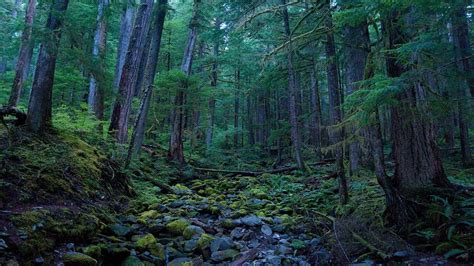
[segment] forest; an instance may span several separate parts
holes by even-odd
[[[158,265],[257,265],[472,265],[474,261],[474,114],[473,1],[467,0],[44,0],[0,0],[0,265],[133,266]]]

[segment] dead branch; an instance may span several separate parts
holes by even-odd
[[[205,168],[195,167],[194,170],[202,172],[215,173],[220,173],[232,175],[255,176],[259,176],[263,174],[275,174],[293,171],[298,170],[298,166],[292,166],[290,167],[281,168],[277,169],[273,169],[262,171],[256,171],[234,170],[227,170],[219,169]],[[318,166],[330,164],[334,162],[336,160],[332,159],[328,159],[319,162],[308,164],[308,166]]]

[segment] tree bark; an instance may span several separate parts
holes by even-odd
[[[213,139],[214,130],[215,116],[216,101],[215,97],[212,93],[208,102],[208,117],[206,135],[206,146],[208,152],[211,148]],[[218,62],[217,62],[219,54],[219,46],[220,40],[216,38],[213,51],[214,61],[212,65],[211,76],[211,86],[215,92],[217,88],[218,72]],[[215,18],[214,31],[219,32],[221,23],[219,18]]]
[[[183,138],[184,109],[185,97],[185,87],[179,88],[174,99],[174,108],[172,114],[172,130],[170,138],[170,144],[168,154],[168,159],[182,165],[185,164]],[[181,66],[181,71],[187,75],[185,76],[190,76],[192,67],[193,55],[197,37],[198,17],[199,3],[200,5],[201,0],[194,0],[194,14],[190,21],[188,38]]]
[[[98,120],[103,120],[104,116],[104,94],[105,92],[104,79],[102,78],[104,69],[104,63],[103,61],[105,54],[107,23],[104,17],[104,14],[109,5],[109,0],[99,0],[97,22],[93,45],[93,50],[92,55],[96,68],[90,75],[89,84],[89,89],[88,102],[89,110],[95,115]],[[100,77],[99,80],[95,77]]]
[[[235,83],[234,104],[234,134],[233,139],[234,149],[237,149],[239,146],[239,122],[240,102],[240,87],[241,89],[240,81],[240,77],[241,73],[240,70],[240,65],[236,69],[235,73],[235,77],[236,85]]]
[[[118,46],[117,61],[115,71],[113,89],[114,87],[114,92],[117,92],[119,87],[123,67],[127,53],[131,35],[133,27],[135,13],[134,0],[129,0],[127,5],[124,9],[121,16],[120,29],[120,34]]]
[[[472,94],[474,91],[474,68],[472,67],[471,60],[472,53],[470,45],[469,34],[469,28],[466,17],[466,8],[463,2],[462,5],[456,8],[455,12],[455,16],[452,21],[452,32],[454,51],[456,64],[461,76],[457,95],[458,97],[458,108],[459,120],[460,138],[462,162],[465,167],[472,165],[472,157],[470,148],[469,127],[469,115],[472,107],[470,102]]]
[[[36,0],[29,0],[28,2],[25,19],[25,27],[22,34],[22,39],[18,58],[16,66],[16,70],[12,88],[9,100],[9,106],[17,106],[20,100],[21,95],[23,88],[23,84],[26,79],[28,75],[28,71],[30,64],[33,52],[34,44],[31,37],[32,33],[32,28],[35,15],[36,11]]]
[[[281,2],[284,7],[282,7],[283,19],[285,31],[286,39],[290,41],[287,52],[287,63],[288,75],[289,87],[288,85],[289,93],[289,108],[290,114],[291,136],[295,159],[297,164],[300,169],[304,170],[305,168],[304,163],[301,152],[301,137],[298,126],[298,117],[297,94],[300,92],[296,78],[296,74],[293,65],[293,53],[294,53],[291,41],[291,34],[289,22],[289,17],[286,5],[286,0],[281,0]]]
[[[424,88],[418,83],[407,87],[396,95],[398,103],[391,108],[391,121],[393,145],[393,154],[395,162],[395,170],[393,183],[396,190],[395,195],[409,199],[413,199],[434,186],[447,187],[451,186],[445,174],[436,141],[436,133],[432,124],[425,117],[428,111],[425,105],[426,99]],[[407,15],[405,11],[391,10],[382,24],[385,37],[387,51],[391,51],[409,40],[408,34],[401,29],[411,28],[404,23]],[[395,54],[388,52],[386,59],[387,74],[391,78],[398,78],[409,69],[398,60]],[[400,227],[406,226],[407,208],[402,206],[398,208],[388,209],[387,217]]]
[[[115,101],[109,129],[109,133],[114,136],[118,143],[126,143],[128,139],[128,130],[129,118],[131,110],[132,100],[134,93],[139,64],[144,47],[143,44],[146,40],[146,33],[148,32],[153,5],[153,0],[141,0],[141,4],[134,24],[134,28],[131,36],[127,54],[122,71],[118,94]]]
[[[349,95],[358,89],[359,85],[356,83],[364,79],[364,73],[367,60],[369,54],[370,44],[369,34],[367,22],[362,20],[355,25],[349,24],[344,26],[343,31],[345,46],[344,46],[346,58],[346,70],[345,74],[347,82],[348,91]],[[359,170],[361,162],[360,162],[362,152],[359,141],[357,140],[358,134],[354,125],[350,128],[351,134],[357,139],[350,143],[349,148],[350,173],[353,174]],[[355,2],[346,0],[342,2],[344,8],[350,8],[350,5]]]
[[[328,88],[329,100],[330,118],[331,126],[335,127],[342,122],[341,105],[341,99],[338,76],[338,69],[336,56],[334,36],[332,31],[333,27],[329,0],[327,0],[325,7],[328,13],[326,20],[326,26],[329,31],[326,35],[326,45],[325,45],[327,61],[327,72]],[[331,144],[334,148],[335,152],[337,172],[338,173],[340,203],[345,205],[348,201],[348,196],[347,181],[345,176],[343,158],[343,150],[340,142],[342,141],[342,130],[337,128],[332,128],[329,135]]]
[[[314,58],[312,67],[310,71],[311,90],[310,95],[310,101],[311,123],[310,130],[312,142],[315,146],[315,150],[317,158],[322,159],[322,155],[321,150],[322,146],[321,131],[322,118],[321,113],[321,104],[319,87],[318,80],[316,76],[316,67],[314,62],[315,60]]]
[[[46,26],[48,31],[48,35],[41,45],[38,57],[31,94],[28,107],[27,119],[26,124],[31,131],[37,133],[43,133],[46,128],[51,125],[52,107],[52,92],[56,63],[56,59],[59,48],[61,36],[62,17],[67,9],[68,4],[68,0],[54,0],[51,6]]]
[[[151,96],[153,92],[153,86],[157,68],[160,51],[160,48],[165,19],[168,7],[168,0],[159,0],[157,9],[156,18],[151,33],[152,34],[151,45],[149,53],[149,57],[146,68],[146,74],[145,72],[143,83],[146,89],[141,102],[141,106],[138,117],[135,124],[129,149],[127,160],[127,164],[129,163],[133,155],[139,152],[144,141],[146,123],[151,101]]]

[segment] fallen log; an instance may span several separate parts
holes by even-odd
[[[296,166],[290,166],[292,167],[288,167],[276,169],[271,169],[263,171],[255,171],[233,170],[228,170],[218,169],[206,168],[194,167],[194,170],[203,172],[214,173],[220,173],[232,175],[255,176],[259,176],[263,174],[274,174],[288,172],[300,169]],[[330,164],[334,162],[336,160],[332,159],[329,159],[325,160],[309,164],[307,165],[310,166],[318,166]]]
[[[0,108],[0,121],[4,124],[6,123],[5,118],[5,117],[9,116],[13,116],[17,119],[14,121],[14,125],[18,126],[23,125],[25,124],[27,116],[26,113],[22,112],[22,111],[15,107],[14,107],[5,106]]]
[[[148,176],[144,175],[140,177],[146,181],[151,183],[153,185],[158,187],[164,192],[170,194],[174,194],[174,192],[170,186],[166,184],[160,182]]]

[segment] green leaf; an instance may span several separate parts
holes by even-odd
[[[465,253],[465,251],[460,249],[453,249],[444,254],[444,257],[447,258],[448,258],[458,255]]]

